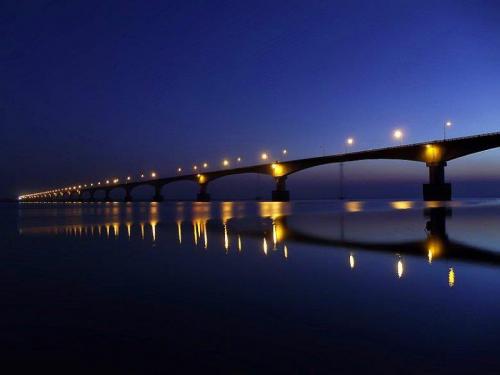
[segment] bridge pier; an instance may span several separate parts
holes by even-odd
[[[202,183],[204,184],[199,184],[200,188],[200,190],[198,194],[197,195],[196,201],[201,202],[209,202],[210,200],[210,195],[207,190],[208,186],[208,183]]]
[[[423,185],[423,197],[425,201],[447,201],[451,200],[451,184],[445,182],[445,178],[444,167],[448,164],[445,162],[439,162],[435,163],[427,163],[427,167],[429,168],[429,183]]]
[[[272,190],[272,201],[279,202],[288,202],[290,199],[290,194],[288,190],[286,190],[286,182],[287,176],[283,176],[281,177],[277,177],[276,180],[276,190]]]
[[[164,199],[161,193],[162,185],[156,185],[154,186],[155,190],[155,194],[152,200],[154,202],[162,202]]]

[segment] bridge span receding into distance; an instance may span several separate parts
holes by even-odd
[[[447,139],[390,147],[293,160],[253,165],[235,168],[225,168],[218,170],[149,179],[141,179],[136,181],[116,182],[111,181],[100,185],[81,185],[62,188],[57,188],[46,191],[26,194],[19,196],[20,201],[34,202],[47,201],[96,201],[95,194],[99,191],[104,191],[103,201],[112,201],[110,194],[114,189],[123,189],[125,193],[124,201],[132,201],[132,190],[139,186],[148,185],[153,187],[155,191],[152,201],[162,201],[163,197],[161,193],[163,186],[180,181],[191,181],[200,186],[196,201],[210,201],[208,190],[209,183],[224,176],[243,174],[262,174],[274,178],[277,187],[272,192],[272,201],[290,201],[290,193],[286,187],[287,178],[294,173],[321,165],[364,160],[375,160],[384,159],[413,161],[425,163],[429,171],[429,181],[423,184],[423,200],[438,201],[452,200],[452,188],[450,183],[445,181],[445,168],[448,162],[461,157],[495,148],[500,147],[500,132],[495,132],[465,137]]]

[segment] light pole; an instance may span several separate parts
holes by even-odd
[[[450,121],[446,121],[444,124],[443,131],[444,129],[444,138],[442,139],[446,140],[446,133],[448,127],[449,129],[452,125],[452,122]]]
[[[339,197],[342,201],[345,197],[344,196],[344,168],[343,163],[342,161],[339,165],[340,183],[340,197]],[[345,154],[347,154],[347,148],[353,145],[354,143],[354,138],[350,137],[346,139],[345,144]]]

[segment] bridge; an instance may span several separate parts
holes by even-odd
[[[208,190],[209,183],[225,176],[251,173],[265,175],[274,178],[277,187],[272,192],[272,201],[290,201],[290,194],[286,187],[287,178],[291,175],[300,171],[322,165],[355,161],[385,159],[414,161],[424,163],[429,171],[429,181],[423,184],[423,196],[424,200],[432,201],[436,200],[441,201],[451,200],[452,196],[451,184],[445,181],[445,168],[450,161],[472,154],[495,148],[500,147],[500,132],[497,132],[459,138],[440,140],[354,152],[349,152],[333,155],[261,164],[236,168],[228,168],[207,172],[148,179],[142,178],[136,181],[127,180],[123,182],[109,180],[102,184],[92,184],[79,185],[26,194],[19,196],[20,201],[36,202],[45,201],[96,201],[95,195],[99,190],[104,192],[104,201],[111,201],[110,193],[115,189],[124,189],[126,202],[133,200],[132,191],[139,186],[150,185],[156,190],[152,200],[158,202],[164,200],[160,190],[166,185],[181,181],[191,181],[200,186],[196,201],[210,201]]]

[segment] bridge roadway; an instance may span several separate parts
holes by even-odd
[[[267,175],[273,177],[276,183],[276,188],[272,193],[272,201],[286,201],[290,200],[290,194],[286,187],[286,181],[289,175],[313,167],[328,164],[364,160],[385,159],[414,161],[425,163],[429,170],[429,182],[423,185],[423,200],[451,200],[451,184],[446,182],[444,170],[449,161],[475,153],[498,147],[500,147],[500,132],[443,140],[436,140],[427,142],[332,155],[255,165],[237,168],[230,168],[199,173],[152,179],[143,179],[122,183],[113,183],[90,186],[77,186],[66,188],[62,188],[20,196],[20,200],[27,201],[76,201],[94,201],[96,191],[104,191],[104,201],[111,201],[110,194],[113,189],[125,189],[125,201],[132,201],[132,192],[134,188],[143,185],[152,185],[156,191],[152,201],[163,201],[161,191],[163,186],[180,181],[191,181],[199,185],[198,201],[209,201],[208,184],[215,180],[230,175],[253,173]]]

